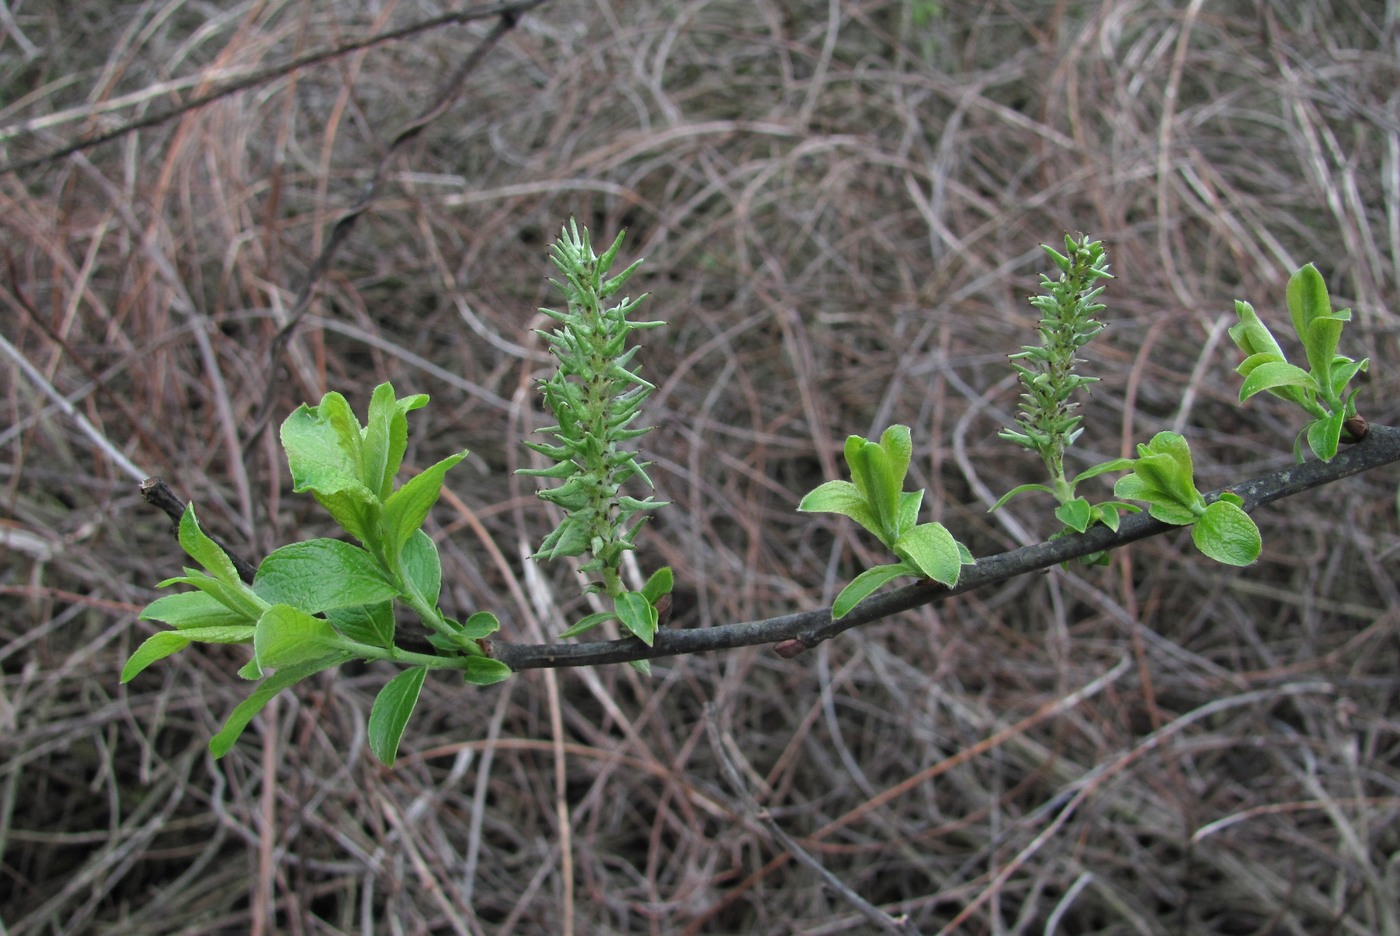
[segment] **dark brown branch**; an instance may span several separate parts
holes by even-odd
[[[784,656],[793,656],[851,628],[956,595],[1085,556],[1181,528],[1156,521],[1145,512],[1125,518],[1116,532],[1100,526],[1086,532],[984,558],[964,569],[957,587],[950,589],[927,580],[869,597],[840,621],[833,621],[827,608],[762,620],[699,629],[659,631],[651,647],[634,638],[575,644],[522,645],[492,640],[488,652],[514,670],[606,664],[768,644]],[[1268,503],[1400,460],[1400,429],[1372,425],[1363,441],[1343,451],[1330,463],[1310,462],[1267,474],[1207,495],[1212,501],[1225,489],[1240,495],[1248,512]]]
[[[141,482],[140,491],[146,502],[163,511],[171,520],[178,535],[178,528],[187,505],[180,499],[162,478],[152,477]],[[241,580],[248,584],[253,582],[256,571],[256,565],[248,561],[229,547],[222,539],[206,531],[206,535],[229,556]]]

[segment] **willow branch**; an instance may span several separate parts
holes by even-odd
[[[829,607],[762,620],[699,629],[659,631],[650,647],[635,638],[590,643],[527,645],[492,640],[487,653],[515,670],[597,665],[770,644],[783,656],[794,656],[851,628],[1100,551],[1114,549],[1143,539],[1183,528],[1155,520],[1145,512],[1124,518],[1117,532],[1098,525],[1087,532],[983,558],[964,569],[957,585],[951,589],[928,580],[871,596],[840,620],[832,620]],[[1210,502],[1227,490],[1239,495],[1246,511],[1400,460],[1400,429],[1373,425],[1364,440],[1339,454],[1331,463],[1311,462],[1266,474],[1205,495]]]

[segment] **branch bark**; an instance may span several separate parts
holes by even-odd
[[[783,656],[793,656],[849,629],[899,613],[1100,551],[1117,548],[1142,539],[1182,528],[1157,521],[1144,512],[1126,517],[1116,532],[1100,526],[1083,533],[979,559],[976,564],[965,568],[956,587],[950,589],[927,580],[871,596],[838,622],[832,620],[829,607],[757,621],[690,630],[661,630],[650,648],[635,638],[574,644],[514,644],[503,641],[490,641],[486,652],[514,670],[597,665],[770,644]],[[1246,511],[1400,460],[1400,429],[1371,425],[1365,438],[1328,463],[1308,461],[1206,494],[1208,502],[1229,490],[1241,497]]]

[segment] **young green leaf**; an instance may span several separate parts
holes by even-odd
[[[1224,498],[1232,496],[1228,494],[1206,507],[1201,516],[1196,519],[1192,529],[1193,542],[1202,553],[1216,561],[1235,566],[1245,566],[1255,562],[1262,549],[1261,536],[1255,523],[1239,505],[1237,496],[1233,501]]]
[[[271,604],[290,604],[311,615],[333,609],[377,603],[393,599],[398,592],[373,556],[366,550],[338,540],[320,538],[287,545],[269,554],[259,567],[253,586],[255,592]]]
[[[500,622],[492,612],[476,612],[469,616],[466,622],[461,625],[459,632],[462,636],[472,640],[477,640],[486,638],[500,629]]]
[[[1316,455],[1324,461],[1329,461],[1336,456],[1339,446],[1342,427],[1346,414],[1344,409],[1339,409],[1325,418],[1315,419],[1306,426],[1306,435],[1309,446]]]
[[[326,617],[340,634],[353,642],[386,649],[393,646],[396,624],[391,601],[383,601],[378,603],[327,610]]]
[[[1040,492],[1054,495],[1054,489],[1044,484],[1028,483],[1016,487],[1004,494],[987,512],[994,512],[1019,494],[1033,492]]]
[[[221,758],[231,749],[256,714],[264,708],[278,692],[314,674],[341,664],[353,656],[349,653],[342,653],[315,661],[281,669],[267,678],[242,702],[232,712],[221,729],[209,742],[209,748],[214,758]]]
[[[626,629],[650,647],[655,639],[659,619],[657,610],[643,594],[636,592],[625,592],[615,597],[614,601],[615,613]]]
[[[838,620],[844,617],[862,600],[895,578],[902,576],[920,574],[905,563],[900,563],[875,566],[860,573],[837,595],[831,611],[833,620]]]
[[[325,395],[317,407],[302,405],[283,422],[279,436],[287,455],[296,493],[310,491],[340,525],[362,543],[369,545],[378,541],[379,496],[363,481],[361,459],[362,442],[359,425],[343,396],[333,392]]]
[[[592,613],[581,619],[558,636],[562,639],[566,639],[578,636],[607,621],[619,618],[615,612],[606,611]]]
[[[918,525],[894,543],[894,551],[906,564],[920,575],[950,587],[955,586],[960,576],[962,558],[957,541],[941,523],[933,522]]]
[[[880,536],[880,525],[865,497],[854,483],[840,480],[832,480],[823,483],[803,497],[797,508],[798,512],[826,512],[839,514],[848,517],[876,536]]]
[[[1327,289],[1322,276],[1313,264],[1309,263],[1298,270],[1290,277],[1286,289],[1286,302],[1295,331],[1302,340],[1306,341],[1313,321],[1331,316],[1332,312]]]
[[[894,477],[895,469],[887,452],[882,445],[867,441],[857,449],[856,457],[861,473],[865,477],[869,509],[874,515],[879,526],[876,536],[888,547],[892,546],[899,517],[899,497],[901,490]]]
[[[1237,346],[1246,354],[1246,360],[1262,355],[1271,360],[1282,361],[1286,359],[1280,345],[1249,303],[1239,300],[1235,300],[1235,310],[1239,322],[1228,329],[1228,333]],[[1240,374],[1248,374],[1242,368]]]
[[[278,604],[271,607],[258,622],[253,635],[254,650],[259,666],[265,670],[299,666],[341,653],[344,649],[344,641],[329,622],[286,604]]]
[[[132,654],[126,663],[120,675],[120,683],[125,684],[152,664],[185,649],[193,641],[178,631],[170,630],[157,632],[146,639]]]
[[[401,573],[405,585],[429,605],[436,606],[441,591],[442,570],[440,557],[435,542],[421,530],[417,530],[405,545],[401,557]]]
[[[368,723],[368,741],[373,754],[384,766],[393,767],[402,735],[419,698],[427,670],[426,666],[416,666],[402,672],[389,681],[380,691],[372,707]]]
[[[641,591],[642,595],[653,605],[664,595],[671,593],[674,581],[673,573],[670,567],[661,567],[648,578]]]
[[[499,660],[481,656],[466,657],[464,676],[466,682],[478,686],[488,686],[502,681],[512,675],[511,669]]]
[[[1078,533],[1085,532],[1089,524],[1094,519],[1092,507],[1086,499],[1079,497],[1059,506],[1055,512],[1055,516],[1068,528]]]
[[[214,578],[232,587],[236,587],[242,584],[232,560],[228,556],[223,549],[202,531],[196,518],[193,503],[187,505],[179,523],[178,540],[183,550],[194,559]]]
[[[195,627],[252,625],[257,619],[238,610],[231,609],[213,596],[202,591],[195,591],[167,595],[153,601],[142,610],[139,619],[160,621],[178,629]]]
[[[1298,367],[1283,361],[1262,363],[1250,368],[1241,386],[1239,398],[1242,403],[1259,392],[1268,391],[1273,392],[1285,388],[1299,388],[1315,392],[1319,389],[1316,381],[1312,375]],[[1275,393],[1286,399],[1293,399],[1285,394]],[[1244,374],[1245,364],[1238,369]]]
[[[230,612],[246,622],[255,622],[269,606],[251,588],[239,581],[231,584],[194,569],[186,567],[183,576],[175,577],[158,583],[157,587],[164,588],[177,584],[190,585],[219,603]]]
[[[464,451],[445,458],[421,472],[392,494],[384,503],[383,515],[384,547],[386,557],[391,564],[397,564],[405,544],[413,534],[420,529],[429,511],[438,499],[446,472],[462,460],[468,454]]]
[[[361,476],[366,485],[382,501],[391,495],[407,444],[407,413],[427,404],[429,397],[425,394],[417,394],[398,400],[391,384],[386,382],[375,388],[368,410],[368,423],[363,432]]]

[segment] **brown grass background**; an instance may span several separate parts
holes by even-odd
[[[648,300],[644,371],[656,384],[646,449],[665,510],[642,538],[639,569],[676,568],[676,627],[704,627],[819,606],[879,554],[853,525],[794,513],[800,494],[837,473],[844,436],[909,423],[927,506],[979,555],[1053,533],[1043,500],[985,513],[1009,486],[1039,479],[1036,459],[995,438],[1017,399],[1004,355],[1035,337],[1029,295],[1046,263],[1037,246],[1083,230],[1106,241],[1114,271],[1077,466],[1114,456],[1167,427],[1190,437],[1203,489],[1287,464],[1298,419],[1277,400],[1235,401],[1232,299],[1248,298],[1283,331],[1286,275],[1313,260],[1356,319],[1345,340],[1373,361],[1362,409],[1375,422],[1395,422],[1400,232],[1400,7],[1367,0],[1287,2],[812,0],[551,0],[525,16],[464,84],[462,97],[390,160],[376,198],[323,276],[301,327],[272,360],[273,342],[334,223],[353,206],[397,129],[430,104],[492,22],[445,26],[287,70],[294,57],[438,15],[447,4],[425,0],[116,4],[9,1],[0,28],[0,160],[19,160],[160,112],[263,68],[277,77],[84,151],[0,177],[0,333],[12,348],[0,376],[0,933],[822,933],[880,931],[852,893],[916,931],[976,934],[1400,934],[1400,723],[1397,719],[1396,477],[1378,471],[1261,511],[1265,557],[1243,572],[1206,563],[1180,534],[1129,547],[1106,570],[1060,569],[857,630],[790,662],[764,648],[658,662],[649,681],[625,667],[525,674],[485,691],[431,678],[392,772],[367,756],[364,719],[389,667],[347,667],[283,694],[221,762],[205,744],[243,693],[241,648],[191,649],[119,687],[120,663],[154,629],[135,615],[185,559],[135,485],[141,474],[164,475],[216,531],[251,556],[332,529],[309,498],[294,497],[272,433],[251,433],[269,386],[275,419],[335,388],[361,412],[378,381],[433,398],[414,418],[409,467],[469,447],[429,525],[445,557],[449,608],[496,610],[509,640],[541,641],[587,611],[568,570],[521,560],[553,521],[522,478],[519,439],[544,422],[528,389],[546,366],[535,309],[554,302],[545,250],[571,214],[604,239],[623,227]],[[793,859],[784,834],[834,878]]]

